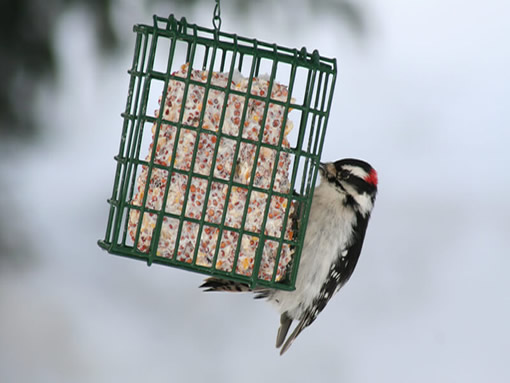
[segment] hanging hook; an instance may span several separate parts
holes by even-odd
[[[215,29],[218,32],[221,27],[221,15],[220,4],[220,0],[215,0],[216,3],[214,11],[213,18],[212,22]]]

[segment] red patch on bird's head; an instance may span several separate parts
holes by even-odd
[[[376,186],[377,186],[378,182],[378,177],[377,173],[375,169],[371,169],[371,170],[368,176],[366,176],[364,180],[368,183],[373,185]]]

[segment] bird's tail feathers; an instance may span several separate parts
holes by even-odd
[[[284,342],[290,327],[292,323],[292,319],[288,316],[286,312],[285,312],[281,315],[280,320],[280,326],[278,330],[276,341],[276,348],[277,348],[281,347]]]
[[[307,325],[304,321],[300,321],[294,330],[286,340],[282,347],[280,351],[280,355],[283,355],[290,347],[296,338],[304,329]],[[288,327],[287,330],[288,332]],[[283,339],[282,342],[283,344]]]

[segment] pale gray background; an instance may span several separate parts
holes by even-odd
[[[205,294],[198,289],[202,276],[109,255],[96,245],[105,228],[119,138],[134,37],[130,26],[138,22],[151,23],[152,13],[185,15],[191,21],[210,27],[212,5],[201,3],[193,9],[176,7],[141,8],[135,1],[119,1],[116,17],[117,28],[124,30],[122,50],[114,58],[102,59],[98,54],[91,21],[82,8],[72,8],[59,19],[54,38],[57,43],[59,74],[55,85],[44,84],[36,86],[38,122],[45,125],[43,139],[29,145],[2,145],[0,169],[4,177],[4,203],[17,207],[11,218],[13,239],[28,262],[3,264],[0,274],[0,382],[261,382],[265,381],[398,382],[510,382],[510,177],[508,172],[510,135],[510,3],[503,0],[362,1],[370,36],[361,39],[332,15],[314,11],[304,1],[266,2],[240,17],[227,1],[223,2],[223,30],[292,47],[308,47],[339,59],[339,76],[323,156],[326,161],[353,155],[371,162],[380,174],[380,191],[360,262],[352,280],[282,358],[273,347],[279,318],[273,308],[248,296]]]

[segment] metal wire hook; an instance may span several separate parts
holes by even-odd
[[[218,32],[221,27],[221,17],[220,0],[215,0],[216,3],[214,11],[213,18],[212,22],[215,29]]]

